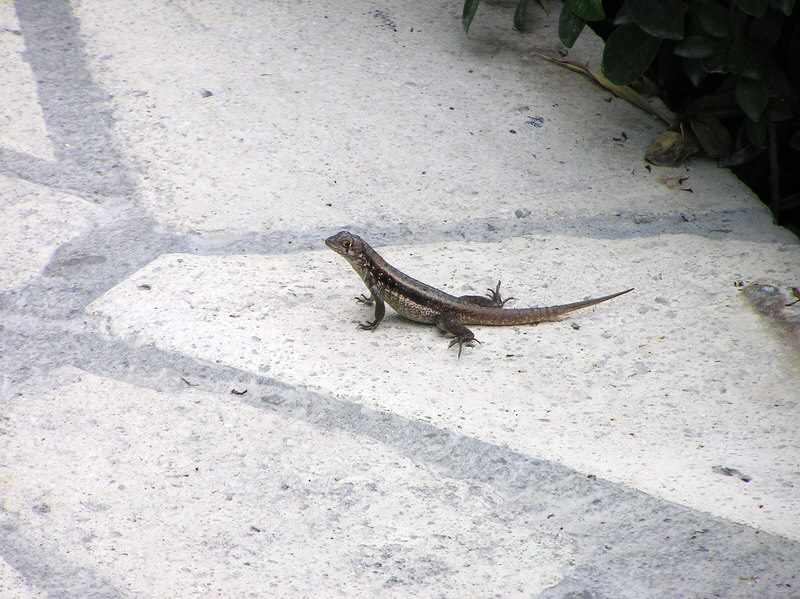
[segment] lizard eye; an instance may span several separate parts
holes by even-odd
[[[352,244],[353,243],[349,240],[343,240],[341,243],[342,247],[346,250],[349,250]]]

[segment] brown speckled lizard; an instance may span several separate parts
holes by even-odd
[[[362,279],[370,292],[371,297],[362,296],[359,301],[375,305],[374,320],[359,325],[360,329],[375,330],[384,319],[386,302],[402,316],[413,321],[435,325],[442,330],[455,336],[448,347],[458,344],[460,357],[463,345],[476,341],[473,333],[466,325],[519,325],[536,323],[609,300],[631,291],[631,289],[605,296],[552,307],[535,307],[519,309],[503,309],[504,304],[510,299],[503,300],[499,293],[500,283],[485,296],[452,296],[406,275],[389,264],[369,245],[359,236],[343,231],[326,239],[325,244],[346,259]]]

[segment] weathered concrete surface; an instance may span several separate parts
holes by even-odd
[[[0,2],[0,257],[0,597],[589,597],[794,597],[800,584],[800,366],[796,324],[800,308],[781,306],[800,276],[800,246],[731,175],[699,159],[680,169],[645,169],[640,156],[661,125],[576,76],[534,57],[534,48],[555,48],[555,19],[534,11],[531,35],[510,32],[511,8],[484,3],[469,38],[462,34],[457,3],[114,2]],[[521,306],[560,303],[634,286],[634,293],[561,320],[530,327],[476,328],[481,342],[457,360],[439,331],[389,317],[374,334],[355,330],[370,313],[351,299],[362,291],[354,273],[321,240],[344,227],[365,236],[397,267],[455,293],[480,293],[499,279]],[[584,38],[571,57],[589,61],[592,44]]]

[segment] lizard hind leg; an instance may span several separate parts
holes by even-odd
[[[463,324],[457,320],[450,314],[445,313],[437,316],[435,320],[436,326],[443,331],[455,335],[448,346],[449,349],[458,343],[458,358],[460,358],[464,344],[470,345],[475,342],[480,343],[474,336],[473,332]]]
[[[467,295],[458,297],[458,299],[469,303],[475,305],[486,307],[503,308],[506,302],[516,299],[512,297],[512,298],[503,299],[499,291],[501,283],[499,280],[495,289],[489,288],[487,295],[483,296]]]

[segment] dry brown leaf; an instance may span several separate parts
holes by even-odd
[[[656,137],[650,144],[645,154],[645,160],[657,166],[673,166],[679,162],[684,150],[683,136],[679,132],[671,131],[667,131]]]
[[[652,141],[645,154],[645,160],[657,166],[674,166],[681,163],[686,157],[698,151],[700,146],[693,134],[686,132],[681,126],[681,131],[668,131],[661,134]]]
[[[727,156],[730,152],[732,140],[728,131],[718,119],[691,119],[689,122],[692,129],[704,151],[709,157],[715,159],[721,156]]]

